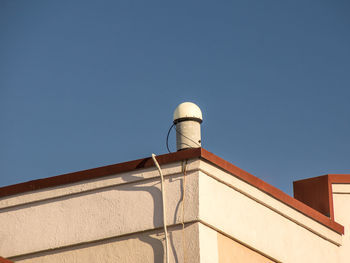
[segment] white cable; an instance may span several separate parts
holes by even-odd
[[[169,252],[168,235],[166,221],[166,206],[165,195],[164,180],[162,172],[160,167],[155,157],[156,157],[156,155],[152,153],[152,158],[159,172],[161,179],[161,190],[162,196],[163,214],[163,223],[165,235],[166,251],[166,263],[169,263]]]

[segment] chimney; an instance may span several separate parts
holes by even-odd
[[[189,148],[196,148],[201,147],[201,129],[200,125],[202,122],[202,113],[199,107],[195,104],[191,102],[182,103],[175,109],[174,114],[173,121],[175,125],[176,131],[176,139],[177,151]]]

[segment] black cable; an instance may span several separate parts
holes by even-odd
[[[170,149],[169,148],[168,142],[170,133],[172,128],[173,128],[175,124],[172,124],[168,131],[166,139],[166,146],[169,153],[171,153]]]

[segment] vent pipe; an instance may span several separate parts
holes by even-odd
[[[174,114],[173,121],[176,126],[176,139],[177,151],[189,148],[196,148],[201,147],[201,129],[200,125],[202,122],[202,113],[199,107],[195,104],[191,102],[182,103],[175,109]]]

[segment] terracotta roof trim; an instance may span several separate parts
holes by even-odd
[[[138,169],[148,168],[154,166],[152,157],[145,158],[111,165],[96,168],[85,170],[75,172],[41,179],[34,180],[22,183],[6,186],[0,188],[0,198],[7,196],[38,190],[51,187],[79,182],[103,177],[115,174],[132,171]],[[196,149],[191,149],[173,153],[160,155],[156,157],[160,165],[193,158],[200,157],[201,153],[201,148],[194,148]]]
[[[287,205],[297,210],[305,215],[310,217],[329,228],[335,231],[340,234],[344,234],[344,227],[333,220],[333,219],[326,216],[313,208],[298,200],[290,196],[279,189],[269,184],[257,177],[243,170],[232,164],[213,154],[209,152],[202,148],[202,158],[207,160],[222,169],[238,177],[248,183],[252,185]],[[342,181],[338,177],[337,178],[338,181]]]
[[[0,263],[14,263],[14,262],[4,258],[0,256]]]
[[[344,227],[325,215],[296,199],[288,195],[279,189],[269,184],[255,176],[243,170],[206,150],[202,148],[194,148],[172,153],[156,156],[160,165],[181,161],[186,159],[201,158],[224,170],[250,184],[271,196],[317,221],[340,234],[344,234]],[[82,171],[80,171],[31,181],[3,187],[0,188],[0,198],[13,195],[41,189],[83,181],[134,170],[139,169],[152,167],[154,164],[151,157],[131,161]],[[334,175],[334,181],[341,181],[338,176]]]

